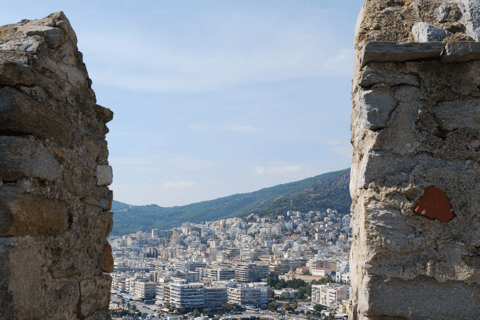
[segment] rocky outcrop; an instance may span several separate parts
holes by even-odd
[[[350,304],[350,319],[477,319],[480,302],[480,145],[480,85],[479,0],[442,1],[412,0],[366,0],[358,19],[355,37],[356,53],[353,84],[351,137],[353,158],[350,186],[354,219],[354,233],[351,252],[351,271],[352,293]]]
[[[107,160],[106,123],[114,117],[110,110],[98,105],[81,54],[77,48],[77,38],[66,16],[60,11],[40,20],[23,20],[18,23],[0,27],[0,319],[109,319],[108,305],[111,279],[106,273],[113,271],[111,249],[106,239],[111,230],[113,222],[111,213],[112,193],[107,187],[112,181],[112,172]]]

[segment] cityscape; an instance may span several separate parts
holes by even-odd
[[[243,219],[237,217],[199,223],[184,223],[179,227],[167,230],[154,229],[148,232],[139,231],[128,235],[109,237],[114,261],[114,267],[110,308],[113,318],[131,315],[151,319],[169,318],[226,319],[254,318],[260,316],[273,319],[291,316],[301,319],[346,319],[350,294],[349,256],[351,231],[350,215],[340,215],[336,210],[328,209],[324,212],[318,211],[305,212],[288,211],[284,214],[261,217],[253,213]]]

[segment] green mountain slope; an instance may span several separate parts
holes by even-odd
[[[196,203],[184,206],[170,207],[166,208],[155,205],[133,206],[116,201],[113,202],[112,211],[114,211],[114,227],[111,235],[121,235],[143,230],[149,230],[153,228],[163,229],[172,228],[180,225],[184,222],[195,222],[216,220],[236,216],[244,216],[254,212],[261,216],[284,213],[289,210],[296,211],[325,210],[329,208],[336,209],[341,214],[348,214],[351,201],[348,185],[350,169],[332,172],[290,183],[283,184],[249,193],[233,195],[213,200]]]

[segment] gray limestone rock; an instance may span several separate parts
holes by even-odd
[[[461,20],[465,23],[466,27],[466,34],[478,42],[480,39],[480,2],[477,0],[452,0],[452,2],[458,3],[460,8],[462,12],[462,18]]]
[[[446,63],[453,62],[464,62],[472,60],[480,60],[480,43],[476,42],[450,42],[446,44],[445,49],[444,55],[442,57],[441,61]]]
[[[412,29],[412,33],[414,37],[416,42],[429,42],[440,41],[453,34],[443,29],[439,28],[432,25],[427,22],[419,22],[414,25]]]
[[[379,62],[387,62],[396,61],[400,62],[413,60],[428,59],[440,59],[444,47],[441,42],[415,43],[380,42],[367,42],[363,48],[358,52],[360,61],[359,65],[362,67],[369,63],[374,61]]]
[[[450,7],[444,4],[442,4],[437,8],[435,14],[436,12],[437,21],[441,23],[445,23],[448,20],[450,12]]]
[[[98,181],[97,183],[99,186],[104,185],[108,186],[109,185],[113,182],[113,174],[112,167],[108,165],[98,165],[97,167],[96,176]]]

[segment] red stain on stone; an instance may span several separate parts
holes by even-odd
[[[453,213],[450,211],[451,207],[448,200],[444,194],[441,189],[430,186],[425,191],[422,197],[421,197],[414,210],[418,214],[422,215],[430,219],[437,219],[441,222],[446,222],[450,221],[453,217]]]
[[[472,142],[479,140],[475,137],[472,137],[471,139],[471,143]]]

